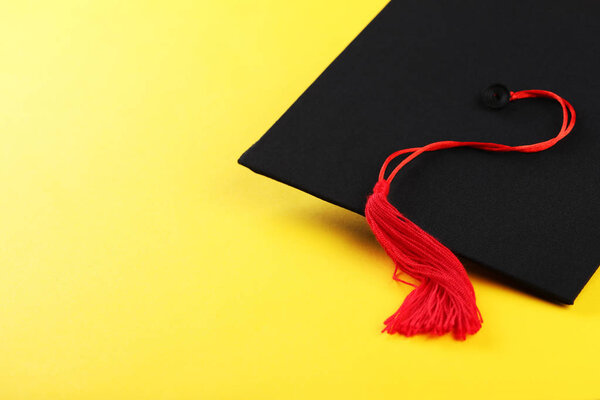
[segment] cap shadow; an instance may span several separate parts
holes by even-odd
[[[297,209],[292,211],[294,217],[299,219],[318,228],[327,229],[333,233],[357,244],[361,248],[378,255],[382,261],[381,266],[385,268],[392,267],[383,260],[390,260],[375,238],[363,216],[328,205],[324,207],[316,207],[309,209]],[[555,300],[552,295],[494,270],[482,264],[457,254],[457,256],[467,271],[470,277],[483,282],[487,285],[501,287],[515,293],[543,300],[549,303],[563,308],[568,306]]]

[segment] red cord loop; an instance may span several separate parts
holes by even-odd
[[[510,93],[510,101],[529,98],[548,98],[556,100],[562,106],[563,116],[563,124],[557,136],[546,141],[527,145],[511,146],[495,143],[475,142],[442,141],[432,143],[422,147],[404,149],[394,152],[386,159],[381,168],[379,176],[379,180],[385,180],[389,183],[391,183],[399,171],[407,164],[422,153],[426,152],[458,147],[470,147],[488,151],[505,152],[515,151],[527,153],[543,151],[553,146],[569,134],[574,126],[576,118],[576,114],[574,109],[569,102],[552,92],[541,90],[524,90]],[[385,173],[391,161],[403,154],[412,153],[408,156],[385,178]]]

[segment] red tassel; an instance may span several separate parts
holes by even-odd
[[[416,287],[407,297],[399,309],[385,321],[386,327],[382,330],[390,334],[397,333],[407,336],[419,334],[442,335],[452,332],[456,339],[464,340],[467,335],[476,333],[481,327],[482,319],[476,303],[474,290],[463,266],[454,254],[442,244],[404,216],[388,202],[389,187],[395,176],[405,165],[424,152],[460,147],[471,147],[488,151],[507,152],[511,151],[527,153],[543,151],[553,146],[569,134],[574,127],[576,115],[573,107],[565,100],[552,92],[537,90],[510,92],[500,84],[488,88],[492,100],[503,99],[502,105],[514,100],[540,97],[556,100],[562,107],[563,121],[560,131],[554,138],[541,142],[527,145],[513,146],[493,143],[445,141],[432,143],[422,147],[399,150],[389,156],[381,168],[378,181],[374,188],[373,193],[368,199],[365,210],[366,219],[379,242],[395,263],[394,279]],[[385,176],[389,163],[397,157],[410,153],[386,178]],[[418,285],[403,281],[398,277],[401,272],[419,281]]]
[[[399,310],[385,321],[386,326],[383,331],[391,334],[398,333],[407,336],[422,334],[443,335],[451,331],[456,339],[464,340],[467,334],[474,334],[481,328],[482,319],[475,301],[475,293],[463,266],[453,253],[439,242],[401,214],[387,199],[389,184],[384,180],[377,183],[373,194],[369,197],[365,211],[367,220],[379,242],[396,265],[395,279],[400,271],[418,280],[420,284],[408,295]]]

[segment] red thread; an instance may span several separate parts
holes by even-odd
[[[507,152],[512,151],[528,153],[543,151],[553,146],[571,132],[575,123],[576,115],[570,103],[552,92],[540,90],[527,90],[510,93],[510,101],[529,98],[548,98],[556,100],[562,107],[563,121],[560,131],[554,138],[541,142],[527,145],[511,146],[496,143],[474,142],[442,141],[429,144],[425,146],[400,150],[393,153],[386,159],[381,168],[378,181],[368,199],[365,210],[366,219],[377,239],[395,264],[394,279],[416,287],[407,297],[399,309],[385,321],[383,332],[398,333],[408,336],[419,334],[441,335],[452,332],[456,339],[464,340],[468,334],[475,334],[481,327],[482,319],[476,303],[474,290],[463,266],[453,253],[437,240],[401,214],[387,199],[391,182],[402,168],[416,157],[425,152],[460,147],[470,147],[488,151]],[[396,166],[386,178],[385,174],[391,161],[397,157],[406,153],[411,153]],[[419,282],[418,286],[398,278],[401,273],[411,276]]]

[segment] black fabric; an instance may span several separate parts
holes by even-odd
[[[404,214],[453,250],[556,301],[571,304],[600,262],[600,3],[593,1],[524,0],[484,1],[393,0],[323,73],[266,134],[241,157],[239,162],[255,171],[361,214],[385,158],[395,150],[423,145],[440,140],[486,141],[513,145],[534,143],[557,135],[562,119],[560,105],[550,100],[519,100],[499,110],[491,110],[481,102],[481,90],[498,81],[512,90],[541,89],[553,91],[572,103],[577,113],[577,123],[571,135],[548,151],[533,154],[491,153],[470,149],[450,149],[423,155],[403,169],[392,184],[389,200]]]

